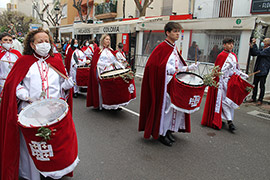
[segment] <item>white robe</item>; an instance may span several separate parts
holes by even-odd
[[[161,117],[159,134],[163,136],[165,136],[167,131],[170,130],[176,132],[180,129],[185,129],[185,115],[183,112],[175,110],[174,108],[170,107],[171,106],[171,102],[169,94],[167,92],[167,87],[168,83],[172,80],[174,72],[183,72],[187,70],[187,66],[184,66],[184,65],[180,59],[176,46],[174,46],[174,49],[167,62],[166,68],[165,81],[164,99],[163,101]],[[169,107],[170,109],[168,110]]]
[[[127,67],[128,64],[126,60],[126,56],[124,55],[119,51],[116,53],[117,60],[122,63],[123,66],[126,67]]]
[[[76,79],[77,71],[78,66],[84,66],[86,62],[87,58],[86,60],[86,55],[80,50],[79,49],[75,49],[72,55],[71,59],[70,72],[70,76],[71,76],[73,81],[74,81],[76,85],[74,87],[74,93],[78,93],[79,89],[77,85]],[[76,62],[74,58],[74,54],[76,54],[78,61],[78,65]]]
[[[0,94],[2,90],[5,83],[7,77],[10,71],[14,64],[14,62],[16,62],[18,58],[19,57],[15,54],[8,51],[7,50],[5,54],[1,59],[1,60],[8,61],[10,62],[6,62],[0,61]]]
[[[228,82],[230,78],[234,73],[241,76],[241,75],[245,74],[244,73],[240,71],[240,68],[238,63],[237,62],[236,58],[233,54],[229,53],[229,54],[223,65],[221,69],[222,75],[220,76],[218,93],[217,94],[217,99],[215,108],[215,112],[219,113],[221,102],[222,104],[222,110],[221,115],[222,119],[229,120],[233,121],[234,115],[234,108],[229,105],[226,101],[227,87]]]
[[[118,62],[116,58],[108,48],[104,48],[102,51],[102,52],[97,63],[97,67],[100,74],[104,72],[114,70],[114,65],[116,69],[120,69],[120,68],[124,69],[124,67],[119,61]]]
[[[104,48],[101,53],[99,59],[97,63],[97,80],[99,75],[107,71],[115,70],[114,69],[114,68],[119,69],[121,68],[124,69],[124,66],[119,62],[118,62],[116,58],[108,48]],[[106,109],[117,109],[121,106],[119,105],[114,105],[106,106],[102,106],[103,101],[102,100],[102,96],[100,83],[98,81],[99,91],[99,109],[102,109],[102,107]]]
[[[43,69],[45,77],[47,73],[46,81],[44,85],[46,96],[42,98],[65,98],[66,96],[64,90],[68,90],[61,88],[65,82],[63,78],[51,68],[47,66],[49,65],[42,59],[38,59],[40,60],[32,64],[24,79],[22,81],[16,88],[16,94],[17,98],[21,100],[18,108],[18,112],[20,112],[22,108],[27,106],[30,103],[26,100],[32,99],[30,100],[36,100],[40,99],[40,97],[42,90],[42,85],[41,74]],[[36,168],[28,152],[24,137],[20,131],[20,147],[19,176],[31,180],[40,180],[40,176],[39,172]]]
[[[92,59],[93,53],[93,51],[89,48],[91,47],[87,47],[87,48],[84,52],[84,53],[86,56],[87,57],[90,59]]]

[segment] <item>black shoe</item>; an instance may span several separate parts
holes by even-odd
[[[78,93],[74,93],[73,96],[75,98],[79,97],[78,96]]]
[[[173,135],[172,136],[172,131],[167,131],[166,136],[167,138],[168,136],[168,138],[171,142],[175,142],[175,139]]]
[[[159,141],[163,144],[167,146],[172,146],[173,143],[165,136],[160,136],[159,139]]]
[[[229,130],[230,132],[234,132],[236,129],[233,123],[231,122],[227,124],[229,125]]]

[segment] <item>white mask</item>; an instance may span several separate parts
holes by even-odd
[[[10,50],[10,49],[12,45],[12,44],[7,43],[3,43],[2,45],[6,50]]]
[[[45,43],[39,43],[35,45],[36,49],[35,52],[39,55],[43,57],[47,56],[51,48],[51,47],[50,43],[49,43],[43,42]]]
[[[89,43],[84,44],[87,46],[89,46]]]

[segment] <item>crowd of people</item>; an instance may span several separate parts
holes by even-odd
[[[37,154],[33,153],[33,147],[28,146],[26,134],[22,133],[22,127],[18,125],[18,114],[34,102],[52,99],[61,99],[67,102],[69,122],[69,127],[66,122],[53,128],[46,124],[39,123],[50,131],[52,136],[57,133],[57,128],[67,128],[75,129],[72,117],[72,108],[73,98],[78,96],[80,86],[77,77],[80,69],[86,69],[88,79],[86,84],[87,90],[86,106],[98,109],[119,110],[136,98],[136,89],[134,81],[134,75],[126,59],[126,55],[123,51],[123,44],[119,42],[117,51],[112,49],[110,36],[106,33],[100,38],[99,46],[92,40],[86,40],[80,45],[78,39],[70,39],[68,43],[62,44],[58,41],[54,43],[49,32],[41,28],[29,32],[25,39],[22,53],[12,48],[13,38],[9,33],[2,33],[0,37],[0,88],[1,94],[0,117],[1,126],[0,131],[0,175],[1,179],[17,179],[21,177],[25,179],[38,180],[43,176],[58,179],[64,176],[73,176],[73,171],[79,161],[77,150],[77,138],[75,132],[75,151],[74,160],[64,168],[44,172],[44,170],[38,169],[33,158]],[[179,23],[168,22],[163,29],[167,38],[154,49],[146,64],[141,89],[139,131],[144,131],[144,138],[148,139],[152,136],[166,146],[172,146],[176,140],[173,133],[180,132],[191,133],[190,113],[183,109],[172,106],[172,98],[169,94],[169,85],[178,73],[190,73],[198,68],[200,64],[197,57],[200,53],[195,41],[190,49],[190,59],[194,59],[195,63],[188,65],[179,52],[175,43],[179,38],[182,27]],[[238,76],[243,79],[250,77],[241,71],[238,62],[237,57],[232,51],[235,41],[231,38],[224,38],[223,43],[223,51],[218,54],[215,51],[215,66],[219,67],[220,76],[215,77],[215,81],[219,83],[219,87],[209,87],[207,95],[201,124],[216,129],[222,129],[222,119],[226,120],[230,131],[234,132],[236,128],[233,122],[235,108],[227,98],[228,85],[233,76]],[[260,70],[260,73],[256,74],[254,80],[255,87],[253,92],[252,101],[256,101],[258,85],[259,82],[261,90],[258,102],[262,102],[264,95],[266,78],[269,72],[270,65],[269,54],[270,38],[263,40],[264,50],[259,50],[254,39],[250,45],[252,55],[258,56],[254,71]],[[47,147],[51,147],[50,140],[41,141],[39,152],[40,161],[43,152]],[[51,113],[43,108],[39,110],[46,114]],[[64,63],[61,55],[60,50],[65,55]],[[188,103],[193,105],[193,100]],[[184,96],[191,92],[185,92]]]

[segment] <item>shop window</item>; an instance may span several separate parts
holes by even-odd
[[[201,62],[209,62],[214,63],[217,56],[223,49],[223,44],[222,42],[224,38],[230,37],[234,39],[234,47],[232,51],[238,56],[240,39],[240,32],[232,32],[226,31],[228,32],[216,31],[207,31],[209,32],[204,32],[196,33],[193,32],[190,46],[188,50],[187,60],[195,60],[195,53],[197,56],[197,60]],[[197,51],[194,50],[197,49]]]

